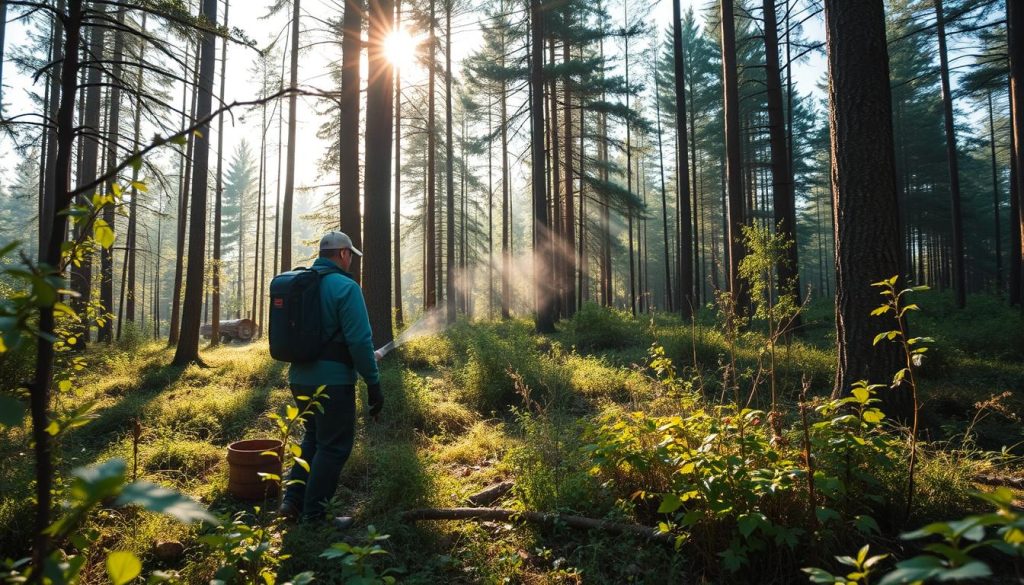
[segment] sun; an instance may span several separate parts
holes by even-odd
[[[402,28],[389,34],[385,41],[385,53],[389,62],[394,66],[405,69],[404,68],[415,65],[415,54],[419,41],[408,33],[404,28]]]

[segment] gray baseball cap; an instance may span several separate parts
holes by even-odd
[[[362,257],[363,253],[358,249],[354,247],[351,238],[345,233],[338,231],[330,231],[321,238],[319,249],[322,250],[349,249],[356,255]]]

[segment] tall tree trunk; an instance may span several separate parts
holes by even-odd
[[[211,332],[210,345],[217,346],[220,342],[221,287],[222,209],[223,185],[223,146],[224,116],[219,116],[218,121],[218,130],[215,197],[213,229],[212,270]],[[221,103],[224,103],[226,84],[227,38],[223,38],[222,42],[219,98]],[[229,8],[230,0],[225,0],[225,26],[228,26]],[[242,203],[240,195],[239,204],[240,216],[242,211]],[[240,249],[239,254],[244,252]]]
[[[47,129],[47,147],[45,153],[45,172],[41,204],[39,208],[38,251],[43,251],[50,236],[51,221],[57,196],[55,189],[55,172],[58,143],[56,127]],[[61,96],[64,31],[63,19],[54,18],[51,38],[52,52],[51,59],[54,63],[49,74],[49,86],[47,106],[47,114],[51,120],[56,121],[61,101]],[[59,13],[65,13],[65,0],[58,0],[56,8]]]
[[[657,67],[654,69],[654,80],[656,115],[656,128],[658,144],[659,168],[663,222],[663,230],[665,265],[665,272],[666,310],[672,313],[675,300],[673,296],[670,245],[670,241],[668,224],[667,195],[666,189],[663,147],[663,138],[660,105],[660,87],[657,76]],[[674,5],[679,1],[675,0]]]
[[[191,182],[195,137],[195,133],[190,133],[183,154],[184,163],[180,181],[177,215],[176,247],[174,280],[173,284],[171,313],[169,326],[168,345],[173,346],[177,344],[180,336],[180,322],[186,236],[187,232],[188,204]],[[198,86],[193,83],[190,110],[187,120],[189,124],[196,119],[196,112],[198,96]],[[199,59],[200,55],[197,49],[194,59],[193,70],[190,74],[190,79],[195,79],[199,71]],[[186,126],[183,103],[183,115],[182,126]],[[188,61],[188,54],[184,62]]]
[[[55,327],[53,303],[39,307],[37,346],[34,378],[30,386],[30,405],[35,464],[35,513],[32,548],[32,571],[34,575],[42,575],[44,562],[50,551],[51,542],[46,530],[49,526],[53,484],[52,437],[46,428],[51,424],[49,411],[54,355],[53,338]],[[75,135],[74,107],[77,90],[79,66],[80,34],[82,23],[82,0],[68,0],[68,10],[64,21],[65,31],[64,58],[61,71],[60,103],[55,121],[57,149],[54,165],[54,187],[55,201],[44,220],[49,227],[48,236],[39,250],[39,262],[52,266],[59,266],[66,232],[68,215],[59,212],[67,209],[72,203],[70,179],[72,160],[72,148]]]
[[[161,301],[160,294],[161,263],[162,257],[162,236],[163,206],[161,201],[157,214],[157,241],[155,255],[155,264],[154,268],[152,318],[153,322],[153,336],[154,340],[159,340],[160,336],[160,305]]]
[[[86,72],[84,112],[82,118],[81,165],[77,171],[78,185],[90,184],[97,178],[101,128],[101,109],[102,65],[94,62],[102,60],[105,28],[92,26],[89,35],[88,54],[92,56],[87,61],[94,61],[92,65],[84,65]],[[77,348],[84,350],[90,338],[90,326],[87,311],[91,298],[93,258],[91,252],[87,251],[80,265],[72,268],[70,284],[72,289],[79,294],[72,301],[73,308],[83,320],[83,330],[78,339]],[[88,227],[84,223],[76,226],[76,236],[81,237],[82,230]],[[91,198],[92,192],[79,196],[84,200]],[[93,5],[92,10],[103,10]]]
[[[104,174],[115,175],[118,159],[117,146],[120,141],[120,115],[124,43],[124,34],[120,31],[115,31],[112,58],[112,62],[109,66],[111,73],[108,112],[107,116],[106,147]],[[100,296],[104,311],[110,313],[114,312],[113,269],[113,246],[101,250],[101,267]],[[113,343],[113,318],[104,318],[99,328],[98,337],[99,342]],[[113,229],[115,228],[115,208],[111,204],[102,209],[103,220]],[[118,8],[116,19],[119,26],[124,26],[124,8]],[[117,183],[117,177],[113,176],[110,180],[110,184]],[[92,58],[101,59],[98,54]],[[104,185],[101,189],[108,188]]]
[[[7,20],[8,5],[5,1],[0,3],[0,103],[3,103],[3,64],[5,52],[6,26]]]
[[[726,246],[729,252],[727,277],[729,289],[738,312],[746,311],[748,303],[748,294],[739,278],[738,268],[745,254],[745,249],[743,243],[742,228],[745,223],[744,214],[741,137],[739,115],[738,83],[733,0],[720,0],[721,14],[721,46],[723,73],[724,101],[725,147],[726,153],[727,217]]]
[[[565,175],[564,180],[563,209],[563,225],[564,247],[561,255],[564,263],[564,279],[565,292],[563,298],[563,306],[566,317],[572,317],[576,311],[576,281],[577,261],[575,251],[575,243],[576,237],[573,186],[574,174],[573,163],[574,151],[572,121],[572,78],[570,74],[564,74],[563,79],[564,107],[563,105]],[[563,64],[568,65],[571,61],[569,34],[563,40]],[[571,8],[566,13],[566,29],[573,27]]]
[[[999,295],[1003,293],[1003,279],[1000,216],[1000,196],[999,179],[997,166],[996,145],[992,93],[989,89],[987,93],[989,133],[992,174],[994,234],[994,248],[996,279],[996,290]]]
[[[1010,1],[1006,1],[1007,20],[1008,51],[1010,63],[1010,92],[1012,127],[1011,174],[1015,175],[1012,181],[1012,196],[1018,212],[1011,217],[1016,235],[1012,257],[1011,274],[1016,274],[1016,278],[1011,287],[1011,304],[1024,303],[1024,296],[1021,285],[1021,265],[1024,254],[1024,198],[1024,134],[1024,55],[1024,7]]]
[[[826,0],[825,9],[828,61],[832,167],[831,172],[834,197],[836,286],[836,316],[838,361],[834,396],[845,394],[855,381],[887,382],[901,366],[901,354],[896,344],[883,343],[873,346],[874,335],[888,326],[870,318],[871,311],[880,304],[879,296],[872,283],[902,274],[895,160],[884,11],[882,2],[853,3],[837,0]],[[909,391],[900,388],[882,394],[885,411],[890,417],[905,418],[910,412]]]
[[[404,325],[402,294],[401,245],[401,130],[402,119],[401,108],[402,94],[400,65],[395,64],[395,78],[394,108],[395,112],[394,131],[395,140],[394,157],[394,238],[393,242],[394,258],[393,262],[394,278],[394,302],[396,326],[400,328]],[[396,0],[395,31],[402,31],[402,0]]]
[[[1011,131],[1010,142],[1010,198],[1009,220],[1010,224],[1009,283],[1008,298],[1011,306],[1021,304],[1022,280],[1022,246],[1024,246],[1024,219],[1022,215],[1021,202],[1017,191],[1018,169],[1016,155],[1016,142]]]
[[[628,250],[629,256],[629,298],[631,314],[635,317],[637,313],[636,280],[636,272],[634,252],[634,213],[632,203],[628,203],[627,209]],[[627,116],[625,128],[626,182],[626,190],[631,194],[630,199],[632,201],[632,169],[631,124]],[[630,65],[629,58],[629,35],[624,35],[624,65],[626,91],[625,96],[625,104],[627,111],[630,107],[629,70]],[[629,25],[628,10],[628,0],[624,0],[623,4],[624,14],[624,29],[628,29]]]
[[[763,0],[766,70],[767,111],[769,127],[774,216],[776,233],[781,234],[790,244],[777,266],[778,290],[782,292],[792,292],[798,306],[802,298],[799,274],[799,264],[796,225],[796,210],[792,164],[790,159],[783,108],[783,101],[779,60],[777,21],[775,10],[775,0]],[[791,323],[792,328],[799,330],[801,325],[799,312]]]
[[[954,127],[952,97],[950,86],[942,0],[934,0],[940,61],[940,73],[946,142],[947,159],[950,182],[952,225],[952,276],[957,307],[964,308],[966,304],[966,283],[964,261],[964,250],[960,187],[956,136]]]
[[[365,147],[365,193],[366,251],[373,260],[364,266],[364,280],[366,293],[366,303],[374,341],[378,344],[385,344],[393,340],[391,274],[391,159],[394,87],[392,66],[388,59],[386,43],[393,26],[394,8],[391,0],[369,0],[368,78]]]
[[[689,170],[686,102],[684,53],[683,55],[680,0],[673,0],[673,43],[676,127],[677,131],[677,185],[678,191],[677,202],[680,219],[680,230],[678,246],[679,279],[677,308],[684,319],[688,319],[694,312],[693,243],[693,235],[691,217],[690,168]]]
[[[541,0],[530,0],[531,36],[530,67],[531,159],[532,202],[534,214],[534,261],[535,327],[538,333],[554,333],[553,294],[550,280],[553,275],[551,269],[551,236],[548,215],[547,179],[544,162],[544,91],[543,52],[545,36],[545,15]]]
[[[209,165],[209,123],[200,126],[195,143],[194,162],[194,172],[192,178],[192,198],[189,237],[189,254],[183,305],[181,333],[173,361],[173,365],[182,366],[192,363],[202,363],[199,357],[199,333],[203,292],[205,262],[204,253]],[[211,114],[216,45],[214,32],[203,32],[200,50],[200,68],[198,82],[197,117],[202,120]],[[217,24],[217,0],[203,0],[202,14],[213,27]]]
[[[436,61],[436,0],[430,0],[429,18],[428,99],[427,134],[427,189],[426,216],[423,228],[425,233],[425,279],[426,293],[424,301],[425,309],[429,310],[436,307],[438,299],[437,280],[436,209],[436,114],[435,109]]]
[[[502,288],[501,315],[502,319],[510,319],[511,295],[511,213],[509,151],[508,130],[507,85],[504,78],[501,82],[500,97],[500,115],[502,192]],[[501,33],[503,53],[500,58],[502,70],[505,66],[505,29]]]
[[[360,69],[362,18],[364,7],[362,0],[346,0],[343,20],[341,96],[339,134],[340,172],[340,230],[349,235],[355,247],[362,249],[362,222],[359,198],[359,155],[360,93],[361,76]],[[361,262],[357,257],[353,257],[353,263],[350,267],[350,272],[359,283]]]
[[[297,96],[295,92],[298,84],[299,43],[301,4],[301,0],[292,0],[293,12],[291,21],[290,74],[289,88],[293,91],[289,94],[288,139],[287,145],[283,210],[281,225],[281,258],[280,271],[284,272],[292,268],[292,233],[295,174]],[[350,235],[358,248],[358,233]],[[358,270],[353,268],[353,273],[358,277]]]
[[[131,201],[129,211],[129,220],[127,234],[127,294],[125,318],[128,322],[134,322],[136,318],[136,274],[137,254],[138,210],[137,201],[139,197],[139,190],[133,185],[138,181],[139,175],[138,166],[133,167]],[[141,149],[141,97],[137,97],[134,110],[133,125],[134,130],[133,145],[134,149]],[[136,88],[141,94],[143,87],[143,70],[140,66],[137,71],[136,82]],[[138,58],[140,62],[144,62],[146,43],[145,39],[139,39],[140,46]],[[148,14],[144,12],[142,17],[141,26],[142,33],[146,32]],[[142,280],[144,287],[145,281],[145,275]]]
[[[445,283],[446,309],[446,319],[447,323],[453,323],[456,317],[455,278],[455,234],[453,158],[453,136],[452,132],[453,120],[452,110],[451,27],[452,0],[446,0],[445,5],[446,24],[445,57],[445,82],[446,90],[445,113],[446,135],[446,275]]]

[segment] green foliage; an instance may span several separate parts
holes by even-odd
[[[588,302],[583,304],[574,316],[566,323],[566,334],[571,343],[580,349],[594,350],[619,349],[635,345],[640,340],[640,332],[636,322],[627,311],[612,309]]]
[[[379,533],[374,526],[370,525],[367,530],[367,534],[363,545],[353,545],[346,542],[335,542],[319,556],[326,558],[339,560],[342,568],[340,577],[347,583],[362,585],[392,584],[396,582],[395,577],[391,575],[394,569],[387,569],[379,573],[371,561],[374,557],[388,554],[380,544],[388,539],[388,535]]]

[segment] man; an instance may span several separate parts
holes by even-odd
[[[311,267],[321,272],[320,296],[324,350],[320,360],[313,362],[292,364],[288,375],[293,397],[312,396],[321,385],[325,387],[319,400],[324,412],[314,409],[305,421],[305,433],[301,444],[302,456],[309,464],[309,472],[299,465],[294,465],[289,476],[293,482],[287,487],[280,512],[286,518],[322,519],[325,514],[325,502],[334,495],[341,471],[353,448],[355,417],[355,386],[357,374],[362,376],[368,387],[369,415],[376,418],[383,406],[383,400],[367,311],[361,289],[348,272],[354,254],[361,257],[362,253],[353,246],[349,236],[339,231],[331,231],[321,238],[318,258]],[[345,529],[354,522],[350,516],[333,518],[334,525]]]

